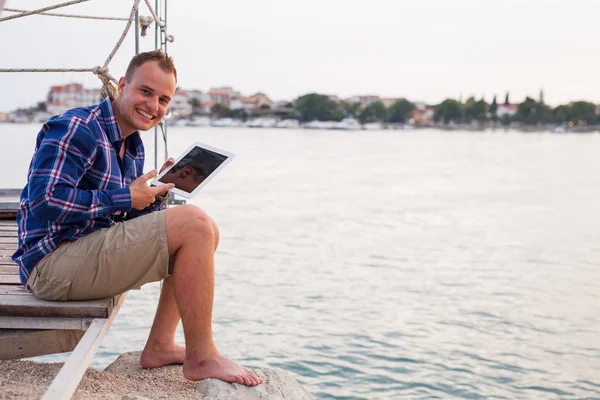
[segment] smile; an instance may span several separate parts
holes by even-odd
[[[152,120],[156,118],[156,117],[143,111],[139,109],[136,109],[137,112],[142,116],[150,120]]]

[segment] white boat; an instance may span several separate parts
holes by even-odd
[[[333,129],[346,130],[360,130],[362,129],[362,125],[356,119],[352,118],[344,118],[343,120],[339,122],[334,125]]]
[[[292,129],[296,129],[300,127],[298,120],[292,119],[286,119],[280,121],[276,123],[275,127],[278,128]]]
[[[197,118],[190,119],[187,124],[188,126],[197,127],[203,127],[210,126],[211,120],[207,117],[195,117]]]
[[[243,122],[235,119],[229,118],[221,118],[223,119],[213,120],[210,124],[211,126],[216,127],[239,127],[243,126]]]
[[[245,126],[253,128],[268,128],[275,127],[277,123],[277,122],[274,118],[266,117],[259,117],[247,122]]]
[[[380,130],[384,129],[383,124],[379,122],[373,122],[371,123],[367,123],[363,125],[363,129],[368,130]]]

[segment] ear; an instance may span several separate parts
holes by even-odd
[[[194,174],[194,170],[193,168],[189,166],[186,166],[181,169],[180,176],[182,178],[184,178],[188,176],[192,176]]]
[[[119,93],[123,93],[123,91],[125,87],[127,82],[126,81],[126,80],[124,76],[120,78],[118,84]]]
[[[181,178],[185,178],[189,176],[194,174],[194,168],[190,167],[184,167],[179,170],[179,177]]]

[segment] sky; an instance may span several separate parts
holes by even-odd
[[[316,0],[198,0],[192,1],[170,0],[168,6],[167,31],[176,38],[167,47],[177,66],[180,88],[205,90],[217,86],[231,86],[247,95],[260,91],[277,100],[292,100],[303,94],[314,92],[344,96],[376,94],[385,97],[404,97],[410,100],[436,104],[447,98],[464,99],[473,96],[491,102],[495,94],[501,102],[509,91],[511,102],[520,102],[527,96],[537,98],[543,88],[545,102],[554,106],[576,100],[585,100],[600,104],[600,25],[597,21],[600,10],[599,0]],[[0,22],[0,68],[92,67],[103,63],[123,31],[126,22],[32,16]],[[99,80],[91,73],[0,73],[0,112],[32,105],[44,100],[51,85],[78,82],[89,88],[99,87]],[[127,17],[133,2],[124,0],[93,0],[54,11],[67,13]],[[109,68],[114,76],[121,77],[134,51],[133,27]],[[61,2],[57,0],[5,0],[5,7],[29,10]],[[154,49],[153,31],[141,41],[141,51]],[[150,15],[142,0],[141,15]],[[13,14],[1,11],[0,17]]]

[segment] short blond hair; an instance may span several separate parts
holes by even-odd
[[[139,53],[132,58],[125,73],[125,79],[129,82],[131,81],[136,70],[145,63],[151,61],[157,61],[162,70],[173,74],[177,83],[177,72],[172,58],[167,54],[161,50],[157,49],[152,51]]]

